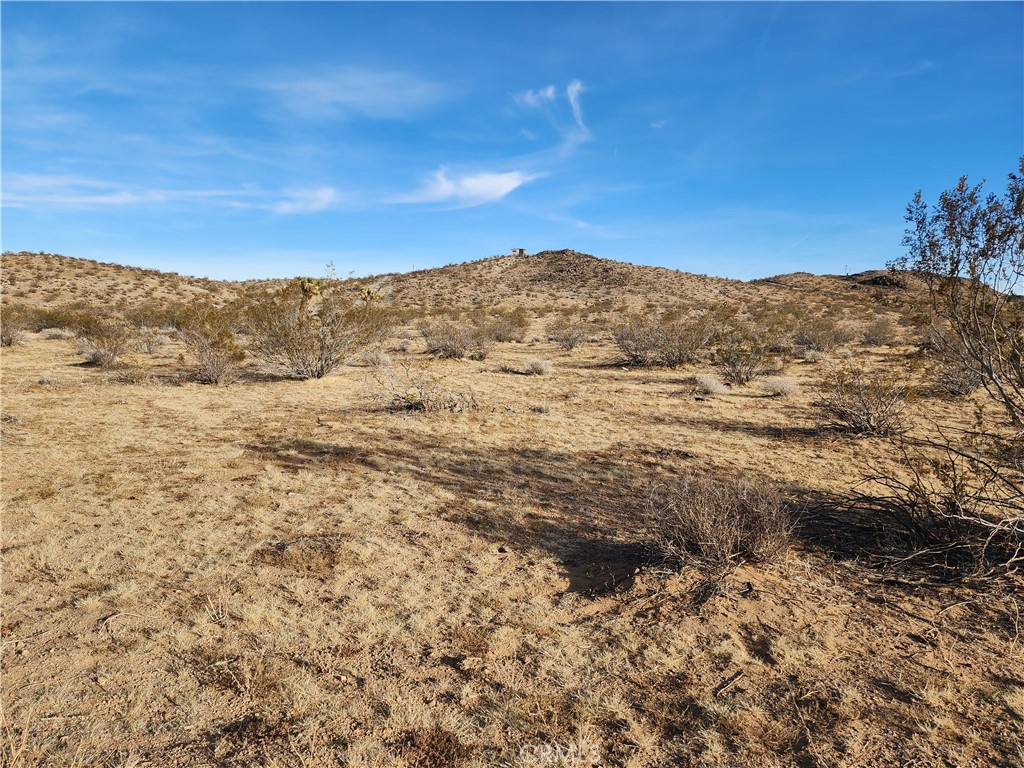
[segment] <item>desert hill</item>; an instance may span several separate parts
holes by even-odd
[[[874,515],[850,507],[850,492],[894,494],[868,473],[910,481],[907,459],[882,431],[864,431],[862,410],[928,438],[940,424],[956,435],[990,404],[982,391],[940,392],[907,310],[921,291],[890,284],[886,272],[827,277],[800,273],[741,282],[615,262],[565,249],[351,281],[351,289],[378,287],[395,326],[318,379],[260,355],[255,330],[199,337],[246,347],[231,378],[201,378],[205,349],[172,309],[186,300],[228,303],[283,281],[216,282],[46,254],[3,254],[3,307],[36,308],[34,322],[0,348],[3,539],[0,766],[360,766],[364,768],[482,768],[563,764],[622,768],[936,765],[1018,765],[1024,714],[1019,573],[978,570],[957,541],[923,547],[885,495]],[[726,307],[778,332],[770,350],[757,338],[726,332],[682,360],[623,364],[620,334],[628,309],[676,332],[736,318],[684,318],[675,310]],[[504,320],[523,320],[514,337],[491,335],[478,355],[446,355],[431,347],[431,333],[486,330]],[[60,306],[77,303],[134,320],[76,327]],[[876,386],[851,392],[847,371]],[[559,323],[581,332],[570,346],[558,332]]]
[[[566,249],[522,256],[504,255],[430,269],[349,279],[353,293],[365,285],[377,289],[388,304],[400,308],[525,308],[621,310],[638,311],[655,307],[684,306],[697,310],[731,304],[800,302],[808,310],[904,309],[914,303],[916,293],[888,283],[883,270],[842,277],[796,273],[744,282],[658,267],[624,263]],[[114,308],[197,300],[224,305],[250,291],[263,291],[285,284],[284,280],[219,281],[46,253],[6,252],[0,261],[0,292],[9,304],[46,308],[77,302]]]

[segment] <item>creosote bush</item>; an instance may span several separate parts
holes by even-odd
[[[486,358],[492,338],[487,328],[463,321],[439,320],[425,323],[420,326],[429,353],[441,358],[482,360]]]
[[[390,318],[368,294],[357,303],[344,296],[340,287],[330,281],[300,278],[270,296],[260,298],[247,308],[246,317],[251,337],[250,350],[259,358],[282,367],[302,379],[321,378],[337,368],[351,355],[382,341],[391,328]]]
[[[670,487],[655,489],[648,506],[648,523],[655,547],[668,564],[679,565],[692,561],[711,567],[720,567],[741,561],[762,562],[778,558],[787,549],[792,524],[790,507],[777,488],[762,481],[748,478],[726,479],[691,472]]]
[[[548,338],[563,349],[571,351],[580,346],[587,339],[587,333],[583,324],[578,321],[563,317],[551,323],[547,328]]]
[[[79,332],[80,336],[79,353],[90,363],[105,368],[115,367],[120,357],[131,349],[134,344],[134,329],[122,321],[98,318],[83,319]]]
[[[857,435],[893,435],[905,432],[908,427],[906,416],[910,387],[906,380],[890,374],[868,375],[863,368],[856,365],[833,369],[825,378],[820,389],[819,406],[832,425]]]
[[[898,334],[898,328],[887,318],[878,318],[867,325],[862,333],[861,338],[862,342],[867,345],[876,347],[885,346],[890,346],[897,342]]]
[[[26,335],[27,319],[23,310],[13,307],[7,307],[0,309],[0,346],[11,346],[23,343]]]
[[[805,318],[799,324],[793,336],[794,343],[801,348],[826,353],[831,352],[836,348],[851,341],[854,337],[853,332],[847,326],[827,317],[821,316],[810,318]]]
[[[778,361],[772,353],[773,343],[771,336],[748,324],[733,321],[718,334],[715,362],[727,382],[737,385],[743,385],[754,379],[779,370]]]
[[[523,342],[530,325],[529,315],[525,308],[520,307],[515,310],[496,312],[485,325],[485,331],[495,342]]]
[[[180,339],[196,362],[196,378],[203,383],[226,384],[237,378],[238,368],[245,355],[236,338],[233,320],[226,311],[207,305],[196,305],[182,312],[177,319]]]
[[[661,366],[675,367],[695,361],[714,336],[714,323],[706,316],[688,319],[672,314],[659,318],[632,316],[627,318],[612,330],[613,338],[627,364],[638,366]]]

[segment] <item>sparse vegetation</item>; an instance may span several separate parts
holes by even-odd
[[[27,321],[24,311],[19,308],[11,307],[3,307],[0,311],[0,346],[11,346],[23,343],[26,337]]]
[[[426,343],[428,352],[440,358],[455,359],[469,358],[475,360],[485,360],[492,339],[487,329],[467,322],[445,320],[423,323],[420,328]]]
[[[253,354],[268,362],[278,365],[301,379],[322,378],[337,368],[352,354],[380,342],[390,330],[390,318],[371,301],[354,302],[343,294],[341,288],[331,282],[299,278],[271,295],[255,300],[246,311],[251,340],[250,347]]]
[[[791,517],[789,506],[778,490],[764,482],[746,478],[726,479],[693,473],[685,476],[670,488],[656,490],[650,503],[648,519],[653,532],[654,544],[661,557],[667,561],[682,564],[695,560],[708,567],[718,568],[741,561],[762,562],[777,559],[785,552],[790,537]]]
[[[794,343],[801,348],[823,353],[831,352],[838,347],[850,342],[854,337],[853,331],[847,326],[828,317],[821,316],[817,317],[804,318],[799,324],[794,334]]]
[[[232,320],[226,311],[208,305],[194,305],[177,317],[180,338],[196,363],[196,377],[200,382],[214,384],[228,384],[237,377],[239,365],[245,357],[245,353],[237,341]]]
[[[830,424],[856,435],[890,435],[902,433],[909,427],[906,417],[907,401],[910,391],[907,381],[900,376],[889,373],[870,375],[861,367],[854,365],[834,368],[826,377],[821,388],[820,406]]]
[[[404,365],[399,367],[390,367],[375,376],[376,387],[375,398],[389,410],[427,412],[446,412],[459,413],[475,410],[480,407],[471,389],[463,391],[452,390],[444,386],[444,378],[431,372],[422,366]]]
[[[626,363],[637,366],[648,366],[661,365],[673,368],[696,360],[715,335],[715,329],[709,317],[705,316],[689,319],[681,318],[675,314],[670,316],[653,319],[636,316],[628,318],[613,329],[613,337]]]
[[[801,388],[798,382],[792,378],[788,377],[770,377],[763,380],[760,384],[761,389],[770,396],[775,397],[789,397],[800,393]]]
[[[90,363],[105,368],[115,367],[122,355],[131,349],[134,343],[133,329],[124,322],[99,318],[84,319],[80,331],[79,353]]]
[[[726,380],[735,385],[744,385],[756,378],[778,371],[778,363],[771,351],[773,346],[770,336],[760,330],[749,325],[734,321],[718,333],[715,359],[719,369]]]
[[[587,333],[583,323],[562,317],[549,324],[547,331],[550,340],[567,351],[572,351],[581,345],[587,339]]]
[[[718,377],[708,374],[702,374],[694,377],[695,384],[699,392],[706,395],[720,395],[729,392],[728,388]]]
[[[524,364],[524,372],[529,375],[547,376],[553,372],[553,365],[550,361],[538,359],[527,359]]]
[[[384,279],[312,282],[307,287],[336,290],[343,313],[370,308],[401,324],[400,344],[356,346],[343,361],[361,368],[325,379],[281,381],[282,360],[248,355],[243,386],[220,388],[184,384],[183,368],[195,369],[183,308],[222,313],[207,329],[239,329],[233,343],[251,349],[256,340],[249,307],[276,298],[288,282],[217,284],[50,256],[14,257],[0,279],[16,278],[31,328],[80,327],[100,318],[169,337],[151,353],[131,355],[111,374],[75,366],[74,346],[46,331],[24,346],[0,349],[4,380],[0,434],[4,463],[4,759],[30,765],[224,764],[481,767],[524,763],[555,743],[607,766],[729,764],[1010,764],[1018,755],[1018,687],[988,673],[1015,659],[1021,556],[1021,441],[981,388],[957,401],[908,397],[900,413],[909,431],[874,440],[840,440],[819,422],[851,430],[816,405],[833,369],[793,363],[776,379],[766,377],[798,350],[792,340],[795,318],[822,316],[861,333],[880,317],[923,318],[924,285],[907,273],[903,289],[862,279],[797,275],[744,283],[601,261],[572,251],[506,262],[490,260]],[[641,313],[658,329],[704,317],[720,332],[676,371],[660,342],[647,369],[623,371],[608,333],[615,320]],[[930,388],[939,350],[898,347],[855,351],[860,379]],[[424,353],[417,325],[424,320],[482,328],[497,362],[478,366]],[[732,341],[762,355],[752,386],[723,384],[720,364]],[[510,313],[531,319],[530,344],[493,342],[494,322]],[[569,352],[544,341],[555,317],[591,340]],[[110,295],[102,308],[73,301]],[[170,310],[178,328],[161,326]]]

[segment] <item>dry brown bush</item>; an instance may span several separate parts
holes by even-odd
[[[863,343],[869,346],[890,346],[896,343],[898,339],[898,329],[889,318],[878,318],[867,325],[862,333],[861,339]]]
[[[806,318],[801,321],[793,335],[794,344],[802,348],[827,353],[855,338],[853,331],[847,326],[827,317],[820,316],[811,318]]]
[[[666,561],[679,565],[694,560],[709,566],[718,567],[741,561],[769,561],[781,555],[787,549],[792,524],[790,506],[775,487],[762,481],[747,478],[725,479],[690,472],[671,487],[658,489],[653,493],[648,508],[648,521],[656,549]]]
[[[495,342],[522,342],[529,329],[530,323],[529,314],[524,308],[520,307],[514,310],[496,313],[486,324],[486,332]]]
[[[450,412],[457,413],[478,410],[479,404],[472,390],[462,391],[450,390],[444,386],[444,378],[429,371],[424,366],[415,366],[406,364],[398,367],[389,367],[375,374],[373,378],[375,385],[372,391],[373,398],[389,410],[400,411],[433,412]]]
[[[786,377],[769,377],[762,381],[760,385],[761,389],[770,396],[775,397],[786,397],[795,395],[800,393],[801,388],[798,382],[792,378]]]
[[[631,365],[642,366],[662,365],[672,367],[695,361],[714,336],[715,332],[713,321],[708,316],[686,319],[673,314],[658,318],[649,318],[633,316],[626,319],[613,329],[612,335],[626,362]]]
[[[426,343],[428,352],[440,358],[457,359],[467,358],[477,360],[485,359],[492,339],[487,329],[464,321],[440,320],[421,324],[420,328]]]
[[[729,392],[728,388],[717,376],[704,374],[694,376],[695,385],[700,392],[706,395],[720,395]]]
[[[135,338],[133,328],[122,321],[92,318],[81,320],[79,352],[89,363],[102,367],[107,368],[117,365],[119,358],[133,347]]]
[[[23,343],[25,339],[28,324],[25,311],[17,307],[3,307],[0,311],[0,346],[11,346]]]
[[[819,407],[831,421],[829,425],[857,435],[892,435],[905,432],[909,426],[906,417],[910,387],[906,380],[890,373],[879,373],[869,376],[861,366],[849,365],[845,367],[833,369],[825,378],[820,389]]]
[[[581,345],[587,339],[587,333],[583,324],[578,321],[563,317],[551,323],[547,328],[548,338],[557,345],[568,351],[572,351]]]
[[[553,365],[550,361],[538,359],[529,359],[525,361],[523,372],[529,375],[536,375],[541,376],[550,375],[553,371]]]

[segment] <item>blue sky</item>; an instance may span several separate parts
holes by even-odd
[[[609,258],[745,279],[799,270],[833,273],[878,268],[900,254],[904,206],[919,187],[931,200],[965,173],[999,191],[1024,151],[1024,3],[40,3],[2,2],[2,112],[3,249],[44,251],[220,278],[322,274],[330,261],[341,275],[405,271],[525,249],[570,248]]]

